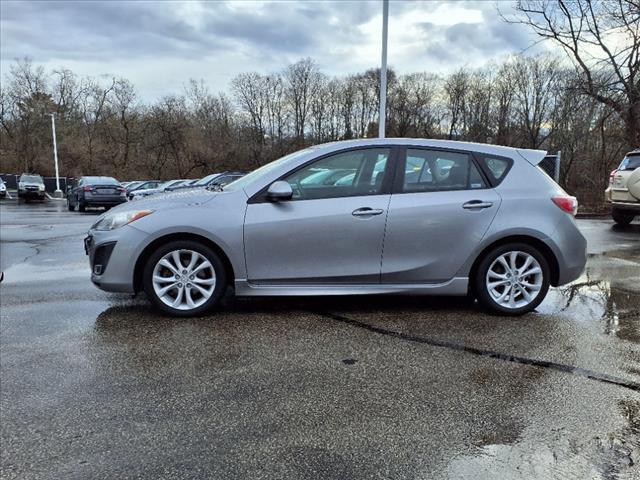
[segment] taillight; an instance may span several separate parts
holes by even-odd
[[[618,170],[616,169],[610,173],[609,184],[609,186],[611,186],[613,185],[615,176]]]
[[[123,187],[119,187],[116,189],[120,192],[126,192],[126,189]]]
[[[578,208],[578,202],[576,197],[565,195],[567,196],[555,196],[551,198],[554,203],[561,209],[565,212],[574,216],[576,215]]]
[[[83,189],[83,191],[88,192],[90,192],[94,189],[90,186],[84,186]]]

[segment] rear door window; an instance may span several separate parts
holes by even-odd
[[[454,190],[478,189],[487,188],[486,183],[471,158],[469,154],[455,152],[415,149],[408,149],[404,165],[404,178],[402,191],[406,193]]]

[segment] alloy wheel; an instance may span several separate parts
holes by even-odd
[[[214,266],[205,256],[198,252],[186,249],[178,249],[166,254],[155,264],[152,275],[152,283],[155,294],[164,304],[178,310],[191,310],[201,306],[210,299],[214,292],[216,284],[216,276]]]
[[[521,251],[510,251],[500,255],[492,262],[487,272],[485,280],[487,290],[493,301],[504,308],[511,309],[517,309],[525,307],[535,301],[543,287],[543,271],[539,262],[529,253]]]

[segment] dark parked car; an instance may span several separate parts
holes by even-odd
[[[126,189],[120,185],[118,181],[111,177],[86,176],[80,178],[76,186],[68,188],[67,197],[67,206],[70,211],[76,210],[83,212],[86,208],[97,207],[103,207],[107,208],[126,202]]]
[[[25,173],[20,176],[18,183],[18,198],[23,199],[27,201],[32,199],[45,200],[45,187],[44,182],[41,176],[36,174],[27,174]]]

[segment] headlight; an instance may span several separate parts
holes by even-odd
[[[136,210],[132,211],[119,212],[111,213],[107,213],[100,217],[96,223],[90,228],[97,230],[102,230],[107,231],[116,229],[133,222],[152,213],[152,210]]]
[[[41,183],[38,187],[40,191],[44,191],[45,190],[45,186],[42,184]]]
[[[24,185],[21,181],[18,185],[19,190],[20,189],[24,189]]]

